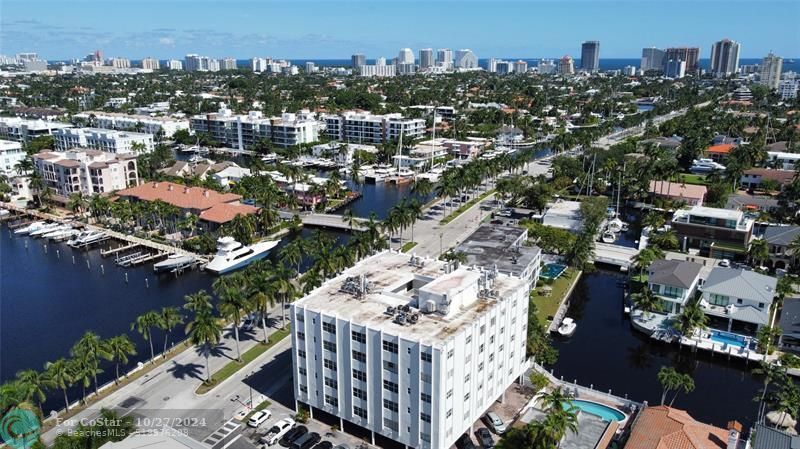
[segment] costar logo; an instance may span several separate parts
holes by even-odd
[[[3,416],[2,420],[0,420],[0,437],[5,444],[14,449],[26,449],[32,446],[38,439],[40,432],[40,424],[36,416],[32,411],[18,408],[14,408]]]

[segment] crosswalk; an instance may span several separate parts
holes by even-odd
[[[233,420],[229,420],[222,426],[204,440],[204,443],[209,445],[213,447],[223,440],[241,426],[241,424]]]

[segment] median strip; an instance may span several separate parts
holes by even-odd
[[[475,205],[482,201],[491,195],[495,193],[495,189],[492,189],[485,192],[480,196],[475,198],[464,204],[457,209],[452,213],[440,221],[441,224],[447,224],[452,221]]]

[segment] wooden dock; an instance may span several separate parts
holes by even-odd
[[[139,243],[132,243],[127,245],[100,251],[102,257],[105,257],[109,255],[113,255],[118,253],[124,251],[140,246]]]

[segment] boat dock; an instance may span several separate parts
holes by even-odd
[[[327,214],[317,214],[313,214],[302,216],[302,221],[304,226],[314,226],[326,228],[330,228],[348,231],[352,230],[359,231],[365,231],[366,227],[362,224],[366,221],[362,218],[356,218],[352,227],[350,225],[347,221],[343,221],[343,215]]]
[[[124,264],[120,264],[121,266],[126,267],[130,267],[145,263],[146,262],[153,261],[163,257],[165,257],[169,254],[165,252],[158,252],[156,253],[147,253],[141,254],[136,257],[126,260]]]
[[[123,246],[118,246],[118,247],[100,251],[102,257],[105,257],[109,255],[112,255],[140,246],[138,243],[133,243]]]

